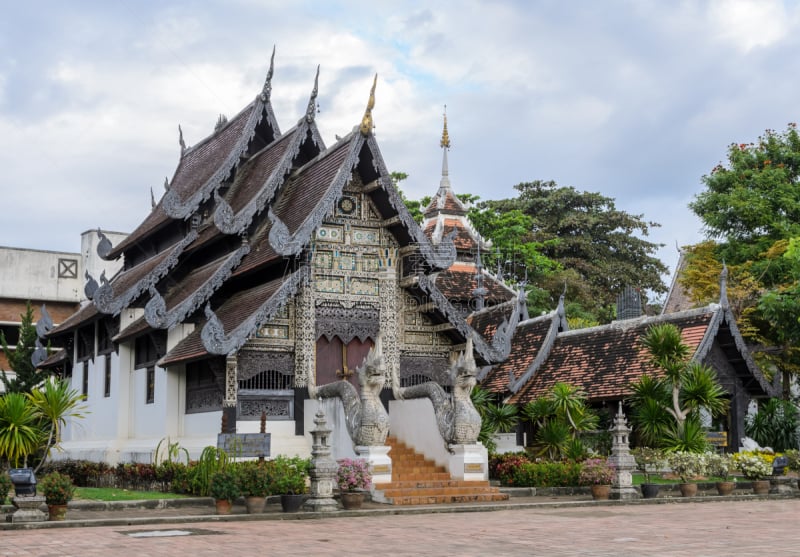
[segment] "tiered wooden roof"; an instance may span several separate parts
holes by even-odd
[[[221,118],[214,132],[195,146],[186,148],[181,132],[181,158],[163,197],[132,234],[115,247],[102,235],[97,252],[104,258],[124,257],[125,267],[109,280],[101,275],[99,288],[90,278],[92,302],[49,333],[50,337],[64,335],[107,314],[116,315],[126,308],[144,308],[144,315],[116,335],[117,342],[183,323],[195,324],[195,330],[162,357],[159,364],[165,366],[233,353],[289,300],[308,277],[306,249],[325,216],[330,214],[344,187],[356,174],[400,246],[417,252],[414,274],[401,281],[410,293],[435,300],[429,311],[434,320],[453,323],[450,333],[459,343],[475,336],[477,357],[484,362],[500,361],[510,347],[510,332],[518,321],[511,307],[503,325],[492,338],[482,339],[448,303],[448,298],[427,275],[450,268],[458,248],[446,238],[434,245],[412,218],[394,187],[372,131],[375,82],[362,123],[330,147],[326,147],[316,126],[317,77],[305,113],[291,129],[281,134],[271,106],[273,63],[259,95],[229,122]],[[505,301],[511,298],[507,291],[492,294]]]
[[[508,395],[511,403],[524,404],[548,393],[555,383],[564,382],[583,388],[591,401],[619,400],[630,395],[629,384],[645,373],[659,378],[664,372],[651,364],[641,339],[653,324],[671,323],[680,329],[683,340],[689,347],[693,360],[704,362],[710,357],[712,348],[719,349],[734,371],[735,376],[751,396],[759,397],[776,394],[774,386],[769,384],[753,361],[739,331],[727,301],[726,289],[723,281],[722,296],[719,304],[669,314],[618,321],[608,325],[570,331],[554,328],[555,313],[521,323],[515,332],[509,358],[489,371],[482,383],[487,389]]]

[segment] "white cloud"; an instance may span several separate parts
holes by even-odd
[[[709,5],[708,20],[717,38],[727,42],[739,51],[746,53],[757,47],[768,47],[782,40],[789,32],[788,16],[783,2],[779,0],[717,0]]]

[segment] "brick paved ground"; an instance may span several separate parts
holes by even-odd
[[[585,556],[713,556],[800,555],[800,536],[797,531],[797,521],[800,516],[800,500],[794,499],[639,505],[515,509],[485,512],[344,517],[307,520],[206,522],[148,526],[130,526],[0,531],[0,556],[153,557],[181,557],[269,555],[335,556],[384,555],[468,556],[479,555],[504,556],[508,555]],[[152,532],[194,534],[159,537],[135,537],[131,535]]]

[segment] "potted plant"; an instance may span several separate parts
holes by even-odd
[[[679,489],[684,497],[688,497],[695,496],[697,492],[697,484],[689,481],[703,474],[706,470],[705,459],[703,454],[679,451],[670,454],[668,458],[668,463],[672,470],[680,479]]]
[[[336,479],[337,485],[341,493],[341,497],[342,503],[345,509],[355,509],[360,508],[363,500],[363,492],[370,489],[372,482],[372,477],[368,463],[365,459],[352,459],[346,458],[337,461],[339,466],[337,472]]]
[[[271,475],[272,479],[271,492],[281,496],[281,504],[283,512],[294,512],[299,510],[305,499],[305,494],[307,490],[308,470],[310,466],[310,460],[297,457],[288,457],[280,455],[270,462]]]
[[[733,467],[733,462],[730,455],[724,454],[710,453],[706,455],[706,461],[709,474],[721,479],[716,482],[716,487],[719,495],[730,495],[733,491],[735,487],[735,482],[729,479],[731,470]]]
[[[765,458],[759,454],[739,454],[736,459],[736,465],[740,472],[748,479],[752,481],[753,492],[760,495],[767,494],[770,488],[769,480],[763,479],[772,474],[772,467],[770,462]]]
[[[38,488],[45,498],[49,513],[49,519],[54,521],[59,520],[64,520],[66,514],[68,502],[73,498],[75,488],[71,479],[68,475],[55,472],[51,472],[38,481]]]
[[[216,510],[217,514],[223,515],[231,513],[232,502],[240,495],[237,476],[232,467],[228,467],[213,473],[210,478],[209,489],[209,495],[215,499]]]
[[[611,484],[614,480],[615,474],[613,467],[608,464],[607,460],[599,458],[585,460],[582,464],[579,479],[579,484],[583,486],[590,486],[593,498],[597,500],[608,499],[610,492]]]
[[[237,464],[237,473],[238,485],[240,493],[245,499],[245,505],[249,514],[254,514],[263,513],[266,502],[266,498],[270,493],[272,483],[269,470],[265,464],[255,461],[248,461]]]
[[[659,449],[648,447],[640,447],[632,451],[638,470],[643,474],[643,481],[641,488],[643,498],[654,498],[658,495],[659,489],[659,485],[651,481],[654,474],[661,474],[657,471],[664,465],[665,459],[664,453]]]
[[[10,490],[11,491],[12,483],[7,471],[3,470],[0,474],[0,505],[5,504],[6,499]]]

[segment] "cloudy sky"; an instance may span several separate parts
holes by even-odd
[[[132,230],[150,209],[150,188],[162,196],[164,178],[173,174],[179,155],[177,124],[190,146],[210,133],[220,112],[232,117],[260,91],[274,44],[277,48],[272,100],[282,130],[291,127],[304,112],[317,64],[321,65],[318,124],[328,144],[360,122],[374,72],[379,73],[375,116],[377,138],[389,168],[410,174],[403,188],[412,199],[434,193],[439,183],[441,116],[446,103],[451,140],[450,173],[454,189],[492,199],[514,196],[513,184],[542,178],[615,198],[619,207],[662,224],[649,238],[667,245],[657,254],[672,268],[677,259],[675,244],[690,244],[703,238],[700,224],[686,205],[701,188],[701,177],[724,158],[727,144],[755,141],[766,128],[784,130],[800,113],[800,5],[777,0],[661,1],[633,0],[398,2],[232,0],[127,2],[35,0],[5,4],[0,29],[0,245],[49,250],[79,251],[79,233],[95,227],[124,232]]]

